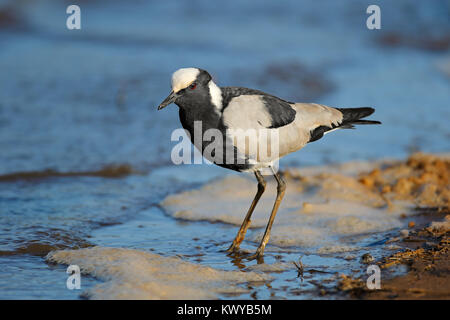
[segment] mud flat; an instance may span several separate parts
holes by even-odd
[[[401,249],[391,255],[386,256],[375,263],[383,270],[393,269],[401,266],[406,266],[407,272],[383,280],[381,290],[367,290],[363,279],[349,277],[342,275],[337,288],[356,298],[373,299],[450,299],[450,213],[449,209],[450,173],[450,163],[448,157],[419,154],[411,156],[406,162],[401,162],[383,169],[378,168],[360,177],[360,181],[372,190],[376,190],[390,199],[399,199],[411,201],[416,204],[416,215],[410,216],[407,228],[401,230],[386,243],[393,246],[397,246]]]
[[[385,270],[397,264],[407,265],[407,271],[397,278],[390,276],[383,280],[383,289],[374,293],[366,288],[365,274],[355,278],[344,274],[336,275],[336,290],[328,289],[328,293],[344,296],[375,298],[450,298],[448,244],[450,217],[448,213],[450,201],[450,159],[448,154],[436,155],[415,153],[405,161],[388,160],[375,162],[358,162],[326,167],[312,167],[304,169],[290,168],[283,173],[288,183],[288,191],[275,222],[268,251],[282,251],[300,247],[309,254],[347,254],[347,259],[360,257],[367,247],[367,238],[376,233],[386,234],[381,255],[377,261],[369,254],[371,260]],[[185,192],[167,197],[162,203],[167,213],[178,219],[218,222],[239,225],[243,215],[255,189],[253,181],[241,176],[229,176],[206,185],[199,189]],[[271,183],[255,212],[248,239],[256,244],[260,238],[276,187]]]
[[[445,156],[437,157],[431,155],[417,154],[410,157],[406,162],[385,160],[373,163],[363,162],[348,163],[333,166],[313,167],[302,169],[290,168],[283,172],[289,186],[274,225],[270,243],[281,247],[300,246],[323,252],[350,251],[358,247],[348,236],[386,231],[403,225],[405,217],[416,213],[415,207],[448,207],[450,196],[448,185],[449,173],[449,161]],[[161,204],[168,214],[176,218],[184,220],[222,222],[239,226],[255,191],[255,183],[251,177],[231,175],[222,179],[216,180],[198,189],[168,196]],[[275,183],[271,180],[253,215],[249,239],[255,242],[261,237],[261,227],[265,226],[275,191]]]
[[[435,221],[428,223],[428,227],[413,228],[409,230],[402,230],[398,237],[389,242],[399,246],[401,250],[376,262],[382,270],[386,270],[406,266],[407,270],[400,275],[383,279],[380,290],[367,290],[363,279],[349,277],[342,275],[338,285],[338,289],[345,292],[354,298],[367,299],[450,299],[450,228],[450,216],[447,209],[444,221]],[[433,215],[437,213],[423,212],[422,216]]]
[[[256,185],[251,176],[231,174],[211,180],[196,188],[169,195],[159,205],[166,217],[190,226],[201,225],[204,231],[195,242],[199,251],[204,250],[203,241],[215,245],[205,247],[213,258],[197,259],[192,253],[176,256],[147,251],[143,242],[142,247],[126,248],[100,246],[75,250],[58,250],[50,252],[46,258],[47,262],[67,265],[78,264],[83,273],[104,281],[86,290],[82,296],[93,299],[223,299],[235,297],[357,299],[428,298],[449,299],[449,234],[450,156],[417,153],[404,160],[383,160],[371,162],[356,162],[308,168],[287,168],[283,173],[288,184],[287,193],[276,219],[263,264],[228,257],[223,251],[233,238],[256,189]],[[242,245],[243,252],[253,251],[260,239],[275,195],[275,182],[269,181],[266,192],[257,207],[246,239]],[[381,290],[369,290],[366,285],[366,267],[373,263],[381,268]],[[120,230],[120,237],[126,237]]]

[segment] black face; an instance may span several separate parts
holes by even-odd
[[[209,88],[208,85],[211,79],[210,75],[206,70],[199,69],[200,71],[195,81],[185,88],[177,92],[177,97],[175,103],[181,108],[190,108],[201,103],[209,102],[210,100]]]
[[[188,87],[181,90],[175,93],[172,91],[170,95],[158,106],[158,110],[160,110],[172,103],[176,104],[181,108],[185,109],[189,109],[197,105],[207,103],[210,101],[210,97],[208,84],[212,78],[208,72],[202,69],[199,69],[199,73],[195,81],[191,83]]]

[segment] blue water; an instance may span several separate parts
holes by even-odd
[[[449,75],[437,66],[450,63],[448,43],[436,48],[429,44],[431,40],[449,38],[449,2],[376,1],[382,12],[382,29],[370,31],[365,27],[367,1],[228,1],[224,2],[202,1],[176,2],[148,1],[81,1],[82,30],[66,30],[66,10],[70,2],[1,0],[0,5],[0,176],[30,172],[43,173],[44,177],[29,179],[18,177],[0,179],[0,298],[58,298],[77,299],[80,293],[65,289],[65,267],[47,265],[43,257],[51,249],[101,245],[152,249],[159,254],[202,255],[199,263],[230,269],[238,267],[218,250],[232,239],[237,229],[227,225],[178,221],[165,215],[157,205],[168,194],[197,186],[211,178],[224,175],[226,170],[209,166],[175,168],[170,159],[172,131],[180,126],[175,105],[157,113],[156,107],[170,91],[170,74],[180,67],[197,66],[209,70],[219,85],[238,85],[255,88],[295,101],[312,101],[338,107],[371,106],[377,108],[373,118],[384,122],[382,127],[373,126],[335,133],[284,159],[280,164],[298,166],[390,157],[403,158],[412,151],[441,152],[450,151]],[[290,279],[295,278],[295,270],[274,281],[272,290],[257,289],[256,297],[310,298],[306,292],[299,292]],[[132,167],[132,174],[112,178],[94,173],[106,167],[120,165]],[[348,268],[348,264],[334,263],[328,257],[304,257],[312,265],[336,265],[337,270]],[[388,45],[383,39],[394,34],[399,45]],[[48,169],[71,176],[60,176],[44,172]],[[94,284],[98,280],[87,278],[86,286]],[[221,239],[211,242],[211,234],[216,234]],[[197,233],[202,236],[200,241],[191,239]]]

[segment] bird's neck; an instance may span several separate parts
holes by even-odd
[[[192,139],[194,132],[194,126],[195,122],[201,122],[202,134],[207,130],[213,128],[217,129],[218,128],[222,112],[221,113],[222,105],[222,93],[220,88],[211,80],[208,85],[208,90],[205,95],[197,96],[195,100],[182,100],[178,102],[180,120],[184,128],[189,131]]]
[[[191,108],[184,106],[180,106],[179,111],[180,120],[182,125],[190,134],[192,140],[194,136],[194,132],[196,121],[197,123],[197,131],[201,124],[201,134],[203,135],[206,130],[213,128],[217,128],[219,124],[220,118],[220,114],[215,111],[214,106],[210,103],[198,103],[195,107]],[[195,132],[196,135],[199,132]]]

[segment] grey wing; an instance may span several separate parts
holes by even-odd
[[[381,124],[381,122],[374,120],[362,120],[371,114],[376,110],[369,107],[347,108],[334,108],[316,104],[296,103],[293,106],[297,111],[301,119],[302,125],[310,131],[310,137],[308,142],[313,142],[321,138],[328,133],[340,129],[353,129],[355,125]]]
[[[316,130],[322,128],[327,128],[331,130],[338,127],[342,123],[343,115],[340,111],[334,108],[314,103],[295,103],[291,105],[295,110],[297,115],[293,122],[283,127],[279,128],[279,152],[281,157],[290,153],[298,150],[305,146],[309,142],[311,142],[317,132]]]
[[[314,138],[315,130],[322,127],[330,129],[339,127],[342,123],[343,119],[343,112],[334,108],[312,103],[289,103],[275,97],[275,103],[270,96],[255,94],[253,95],[240,95],[231,99],[223,112],[221,121],[224,128],[235,130],[239,129],[246,130],[256,130],[257,139],[259,140],[260,134],[265,131],[260,129],[273,130],[277,132],[277,142],[275,147],[274,141],[270,140],[270,150],[276,150],[276,156],[267,160],[275,160],[297,150],[303,147]],[[236,139],[242,138],[243,133],[237,132],[226,133],[227,138],[233,141],[239,152],[249,158],[263,160],[260,153],[251,152],[246,148],[236,145]],[[287,104],[288,110],[284,104]]]
[[[324,126],[331,128],[334,128],[340,125],[343,121],[343,113],[339,110],[335,108],[319,104],[313,103],[296,103],[291,106],[297,111],[298,115],[298,121],[301,126],[302,127],[309,131],[316,129],[317,127]]]
[[[231,98],[223,112],[222,117],[222,123],[226,128],[235,129],[252,129],[267,128],[272,129],[282,127],[291,123],[295,120],[296,112],[289,103],[276,97],[264,94],[246,94]]]
[[[256,167],[259,166],[263,167],[271,164],[271,162],[279,157],[278,150],[279,141],[277,131],[282,128],[285,128],[294,122],[296,116],[296,112],[288,103],[276,98],[272,98],[261,94],[247,94],[237,96],[232,98],[223,110],[221,120],[221,124],[225,130],[226,143],[233,146],[237,153],[236,158],[243,159]]]

